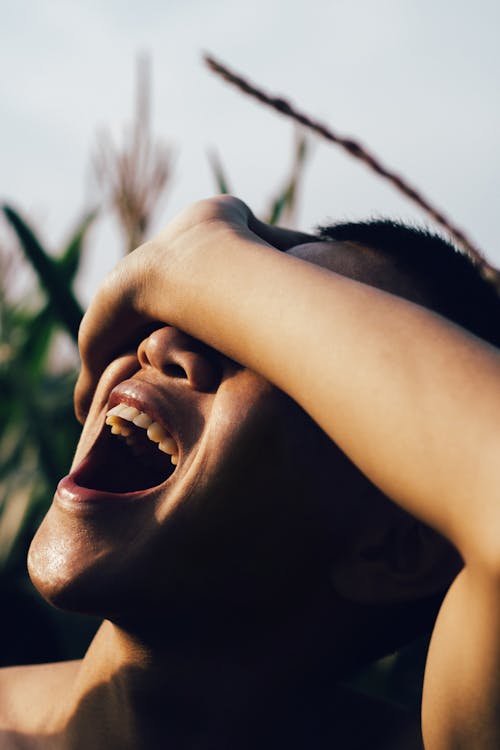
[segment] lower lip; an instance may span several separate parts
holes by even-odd
[[[151,488],[128,493],[115,493],[91,489],[80,486],[75,482],[72,473],[62,479],[59,483],[56,492],[56,496],[60,503],[66,506],[77,508],[100,506],[108,506],[115,503],[132,503],[139,500],[143,500],[157,493],[158,487]]]

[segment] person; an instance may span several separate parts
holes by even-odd
[[[341,680],[350,669],[395,649],[434,623],[425,676],[422,710],[423,743],[428,750],[497,748],[500,744],[499,478],[500,360],[496,340],[498,305],[494,292],[477,280],[484,312],[470,311],[472,333],[444,318],[450,305],[463,315],[463,290],[448,294],[441,281],[472,275],[450,252],[448,270],[431,286],[411,268],[409,246],[434,250],[436,242],[409,230],[368,225],[311,236],[263,225],[238,198],[221,197],[196,203],[118,265],[99,290],[81,325],[82,368],[74,400],[84,428],[71,472],[58,486],[54,501],[31,546],[28,565],[35,585],[54,606],[99,615],[105,619],[82,661],[2,670],[0,677],[1,747],[102,748],[415,748],[422,747],[418,718],[344,688]],[[377,249],[391,236],[394,252]],[[445,296],[444,309],[433,310]]]

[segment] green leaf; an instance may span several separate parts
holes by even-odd
[[[83,312],[57,264],[43,248],[31,229],[11,207],[3,205],[3,212],[16,233],[25,254],[38,274],[39,282],[47,293],[51,306],[59,321],[67,330],[76,342],[77,341],[78,331]]]
[[[272,201],[267,220],[268,224],[277,224],[285,211],[291,216],[296,206],[296,198],[307,156],[307,142],[305,136],[301,136],[297,140],[294,151],[291,175],[280,194]]]
[[[289,200],[287,192],[285,191],[273,201],[267,220],[266,218],[267,223],[273,225],[278,223],[285,208]]]
[[[80,263],[82,247],[88,231],[97,216],[97,210],[93,210],[86,213],[78,225],[71,238],[60,256],[56,261],[57,264],[62,271],[68,284],[74,279]]]
[[[225,173],[218,155],[215,150],[210,150],[208,153],[208,157],[219,193],[222,194],[227,194],[231,193],[228,182],[226,178]]]
[[[35,377],[44,369],[52,338],[53,333],[55,332],[56,320],[50,304],[47,304],[32,320],[27,330],[25,339],[19,350],[18,358],[29,372],[31,377]]]

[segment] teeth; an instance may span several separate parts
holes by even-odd
[[[123,419],[127,420],[128,421],[134,421],[132,420],[141,414],[139,410],[133,407],[125,407],[122,411],[119,416]]]
[[[159,450],[171,456],[171,461],[173,465],[177,465],[178,461],[178,455],[177,446],[174,440],[168,432],[158,423],[153,421],[149,415],[133,407],[121,403],[107,411],[106,417],[106,424],[110,426],[112,434],[124,436],[130,446],[134,442],[133,435],[133,428],[132,424],[139,428],[146,430],[148,439],[158,444]]]
[[[135,425],[141,428],[146,429],[152,424],[153,420],[144,412],[141,412],[132,420]]]
[[[175,441],[171,438],[167,437],[162,439],[159,445],[159,449],[165,453],[172,455],[177,452]]]
[[[132,428],[127,422],[123,421],[115,415],[111,415],[106,418],[106,423],[112,427],[111,432],[114,434],[122,435],[126,437],[130,436],[132,432]]]
[[[149,439],[157,443],[164,441],[167,435],[161,426],[157,422],[152,422],[150,426],[148,427],[147,431],[147,435]]]
[[[115,416],[119,416],[125,405],[123,404],[119,404],[107,411],[107,417]]]

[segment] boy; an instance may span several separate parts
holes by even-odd
[[[430,624],[444,591],[463,565],[444,601],[434,630],[424,687],[423,730],[425,748],[496,748],[499,744],[500,653],[497,634],[500,623],[498,534],[499,358],[497,350],[431,312],[400,297],[433,307],[430,292],[391,257],[364,243],[356,247],[264,226],[235,198],[218,198],[196,204],[124,261],[109,278],[90,307],[81,329],[82,373],[76,397],[77,411],[85,425],[72,473],[60,483],[53,504],[30,548],[30,575],[44,596],[58,606],[101,615],[106,619],[82,662],[3,671],[0,705],[5,747],[175,747],[420,748],[415,718],[341,689],[340,681],[347,670],[400,646]]]

